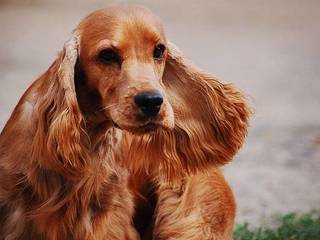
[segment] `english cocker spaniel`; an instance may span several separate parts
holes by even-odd
[[[84,19],[74,31],[72,36],[48,70],[33,83],[23,95],[2,132],[0,138],[0,239],[97,240],[130,240],[145,239],[168,240],[231,239],[235,210],[235,204],[232,193],[219,170],[220,166],[230,161],[244,142],[247,129],[249,112],[242,94],[231,85],[223,83],[213,76],[198,69],[172,43],[168,42],[158,19],[145,8],[132,6],[114,6],[93,13]]]

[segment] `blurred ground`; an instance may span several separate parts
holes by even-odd
[[[139,3],[152,9],[163,21],[169,39],[174,42],[199,66],[219,76],[229,82],[233,82],[250,95],[250,100],[255,112],[252,121],[247,143],[233,162],[224,169],[236,195],[238,206],[238,221],[248,221],[254,224],[262,222],[276,213],[284,213],[290,211],[302,211],[314,208],[320,208],[320,33],[320,0],[271,0],[267,1],[257,0],[210,0],[190,1],[166,0],[164,1],[125,1],[129,3]],[[0,71],[1,75],[0,100],[0,129],[2,129],[19,98],[28,85],[48,67],[79,20],[91,11],[117,1],[93,1],[5,0],[0,0]]]

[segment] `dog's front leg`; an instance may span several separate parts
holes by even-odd
[[[155,240],[228,240],[232,239],[232,231],[235,214],[235,204],[232,192],[218,169],[212,169],[205,173],[198,173],[194,175],[186,177],[182,180],[174,184],[165,182],[160,182],[158,193],[158,203],[155,216],[155,225],[153,237]]]

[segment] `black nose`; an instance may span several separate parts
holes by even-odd
[[[157,114],[160,110],[161,105],[163,102],[163,98],[161,94],[157,92],[143,92],[145,93],[141,93],[137,94],[134,98],[134,101],[144,114],[145,115],[149,117],[156,116]]]

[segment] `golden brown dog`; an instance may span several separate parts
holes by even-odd
[[[242,94],[231,85],[223,83],[192,65],[175,46],[167,41],[160,23],[148,10],[140,7],[117,6],[94,12],[80,23],[58,57],[45,73],[32,84],[22,97],[2,132],[0,139],[0,239],[95,240],[99,239],[118,240],[151,239],[163,240],[200,239],[230,239],[235,213],[235,205],[232,194],[217,167],[231,160],[244,141],[247,129],[248,113]]]

